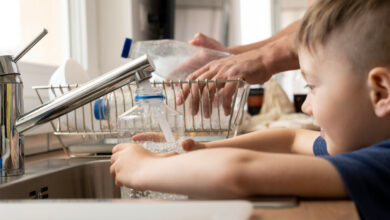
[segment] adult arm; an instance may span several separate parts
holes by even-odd
[[[289,35],[294,35],[294,33],[297,27],[300,23],[300,20],[298,20],[289,25],[285,28],[272,36],[269,38],[265,40],[257,42],[250,44],[245,45],[235,46],[228,48],[228,51],[233,54],[237,54],[260,48],[274,41],[279,39],[284,36]]]
[[[257,48],[236,55],[212,61],[196,71],[189,75],[188,80],[225,79],[242,79],[251,84],[265,83],[273,74],[289,70],[298,69],[299,65],[298,58],[293,45],[294,31],[298,23],[294,23],[278,34],[266,44],[262,43],[246,46],[242,48],[232,49],[237,51],[247,49],[251,47]],[[210,115],[208,103],[212,103],[216,89],[213,83],[209,85],[210,99],[209,101],[207,87],[201,85],[202,94],[198,94],[198,84],[193,84],[191,88],[187,84],[183,88],[183,96],[180,92],[177,99],[177,104],[181,105],[190,93],[192,88],[192,113],[196,115],[199,110],[199,100],[203,97],[203,111],[206,118]],[[231,102],[231,98],[235,91],[236,87],[235,83],[220,84],[219,89],[224,98],[222,104],[226,115],[230,114]]]

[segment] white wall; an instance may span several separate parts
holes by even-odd
[[[296,0],[292,1],[288,0],[274,0],[275,4],[275,13],[276,19],[274,30],[278,31],[282,29],[298,19],[302,18],[306,9],[308,1],[306,0]],[[293,97],[294,93],[306,93],[304,86],[306,83],[303,78],[299,69],[295,71],[288,71],[280,74],[276,76],[277,79],[289,97],[290,101],[293,101]]]
[[[120,57],[121,53],[123,44],[125,38],[131,36],[131,6],[130,1],[126,0],[117,0],[113,1],[101,0],[96,0],[97,6],[97,18],[99,51],[99,61],[100,71],[103,73],[108,71],[125,63],[127,61],[121,58]]]
[[[199,32],[203,33],[216,39],[221,40],[222,38],[222,11],[218,8],[211,8],[189,7],[177,7],[175,15],[175,39],[182,41],[187,42],[192,39],[195,34]]]
[[[272,4],[271,0],[241,0],[240,5],[240,10],[241,20],[240,22],[241,44],[247,44],[263,40],[270,37],[272,34]]]
[[[228,18],[229,23],[228,34],[228,39],[227,46],[246,44],[262,40],[271,36],[272,28],[272,14],[271,12],[272,0],[234,0],[218,1],[218,3],[209,3],[207,4],[202,1],[196,3],[186,0],[180,0],[178,5],[177,5],[175,17],[175,39],[187,42],[192,39],[195,33],[201,32],[218,40],[223,42],[224,38],[224,15],[224,7],[219,6],[222,4],[228,4]]]

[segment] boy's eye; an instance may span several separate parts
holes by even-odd
[[[308,88],[310,90],[314,90],[315,86],[313,85],[307,84],[307,86],[306,84],[304,88]]]

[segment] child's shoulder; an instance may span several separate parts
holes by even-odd
[[[390,139],[388,139],[375,144],[365,147],[358,150],[350,153],[350,154],[355,155],[360,154],[364,155],[367,154],[369,155],[374,154],[380,157],[380,158],[385,157],[389,157],[390,151]],[[389,162],[390,164],[390,161]]]
[[[364,167],[363,171],[367,169],[382,168],[386,168],[390,175],[390,139],[374,144],[370,146],[364,147],[356,151],[343,153],[330,156],[324,156],[337,167],[340,166],[344,166],[353,168],[354,170],[358,167]],[[379,167],[376,166],[379,165]]]
[[[390,139],[378,143],[356,151],[329,156],[324,156],[324,158],[331,162],[337,169],[345,185],[350,196],[354,201],[362,216],[367,219],[380,219],[381,217],[390,215],[390,209],[387,209],[384,204],[390,204],[390,191],[388,187],[390,184]]]

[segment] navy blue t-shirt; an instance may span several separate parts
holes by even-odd
[[[318,137],[315,141],[313,147],[314,156],[319,156],[324,158],[331,162],[336,168],[340,174],[348,192],[351,198],[354,202],[362,218],[367,219],[390,219],[390,139],[356,151],[334,155],[330,155],[327,151],[327,146],[325,141],[322,137]]]

